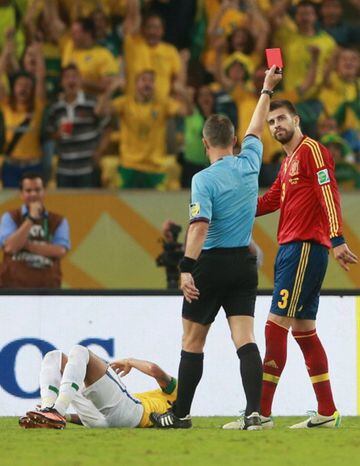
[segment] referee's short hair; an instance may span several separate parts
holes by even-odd
[[[233,144],[235,133],[234,126],[231,121],[227,116],[219,114],[214,114],[206,119],[203,129],[203,136],[208,142],[212,147],[226,148]]]
[[[297,111],[294,105],[288,100],[283,99],[280,99],[276,100],[272,100],[270,104],[270,108],[269,112],[271,112],[280,108],[286,108],[287,111],[293,116],[294,116],[298,115]]]

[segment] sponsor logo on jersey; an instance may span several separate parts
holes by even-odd
[[[319,185],[323,185],[330,182],[330,179],[329,174],[327,169],[323,169],[319,171],[318,170],[317,175]]]
[[[198,202],[190,204],[189,208],[189,212],[190,218],[191,219],[199,215],[200,213],[200,204],[201,203]]]

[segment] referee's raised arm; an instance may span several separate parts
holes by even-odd
[[[275,73],[276,67],[275,65],[265,72],[265,76],[263,88],[259,99],[251,119],[250,123],[246,132],[245,137],[249,135],[254,135],[260,139],[263,131],[267,115],[269,111],[270,103],[270,99],[273,93],[273,90],[276,86],[282,79],[282,74]]]

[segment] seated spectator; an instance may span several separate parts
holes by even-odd
[[[57,102],[49,108],[46,130],[49,137],[55,139],[56,143],[55,153],[59,156],[56,175],[58,188],[86,188],[97,187],[96,172],[100,158],[109,141],[110,133],[108,128],[104,129],[108,123],[107,119],[101,119],[95,114],[96,101],[94,97],[85,94],[82,88],[80,75],[76,66],[70,64],[61,71],[61,84],[63,91]]]
[[[195,91],[194,102],[191,114],[184,117],[184,146],[181,163],[182,167],[181,184],[182,188],[189,188],[191,185],[191,180],[194,174],[209,165],[209,161],[204,152],[202,137],[202,131],[205,121],[211,114],[215,113],[215,98],[209,86],[202,86]]]
[[[360,34],[359,25],[352,25],[345,21],[344,16],[343,5],[340,0],[322,0],[320,7],[320,27],[333,37],[337,43],[339,45],[343,47],[350,47],[348,46],[359,44],[360,40]]]
[[[94,23],[91,18],[80,18],[73,23],[71,27],[71,38],[64,47],[62,55],[62,66],[64,67],[72,63],[76,65],[80,72],[82,79],[84,90],[89,93],[98,93],[104,91],[109,81],[109,77],[116,75],[119,71],[119,65],[109,50],[96,44],[95,28]]]
[[[334,115],[338,108],[345,102],[352,102],[359,99],[359,90],[360,82],[359,78],[360,64],[360,56],[358,51],[354,49],[340,49],[335,65],[335,69],[330,71],[327,77],[325,78],[325,82],[319,93],[319,98],[323,103],[327,115]]]
[[[135,79],[142,71],[150,69],[156,70],[156,78],[155,89],[156,97],[162,100],[168,97],[176,81],[179,81],[181,70],[181,61],[179,53],[175,47],[162,41],[164,33],[164,26],[162,18],[156,14],[150,13],[143,18],[142,25],[140,29],[141,20],[138,2],[134,2],[136,8],[132,9],[129,8],[124,22],[125,42],[126,82],[126,93],[133,96],[135,95]]]
[[[326,32],[316,28],[317,18],[317,14],[315,6],[312,2],[304,0],[298,3],[295,13],[295,21],[297,30],[295,31],[290,28],[285,24],[280,25],[275,32],[273,44],[282,48],[286,70],[283,81],[284,90],[288,91],[298,87],[303,83],[306,76],[312,59],[309,47],[315,47],[319,49],[318,65],[314,85],[308,89],[305,98],[312,98],[317,96],[318,87],[322,83],[323,77],[326,72],[326,67],[336,51],[336,43],[332,37]],[[284,9],[286,10],[287,2],[284,2]]]
[[[332,133],[322,136],[320,141],[328,148],[333,157],[335,164],[335,177],[340,186],[348,188],[360,188],[360,173],[354,162],[354,157],[350,147],[342,137],[336,134]]]
[[[3,151],[5,158],[2,169],[2,182],[4,187],[18,187],[23,172],[41,171],[42,152],[40,142],[41,123],[45,104],[45,89],[44,84],[45,72],[40,43],[36,50],[36,77],[22,70],[12,77],[10,87],[10,92],[8,96],[5,89],[1,84],[3,79],[0,79],[0,89],[1,109],[4,125],[4,146]],[[1,58],[0,71],[0,76],[3,76],[4,53]]]
[[[187,105],[182,105],[180,101],[170,98],[162,100],[155,98],[155,73],[151,70],[143,70],[136,78],[136,96],[129,95],[121,96],[110,102],[109,99],[115,88],[111,86],[101,100],[98,106],[98,112],[102,114],[110,112],[120,117],[121,131],[121,151],[119,172],[122,179],[122,188],[158,188],[164,181],[164,169],[166,162],[166,122],[168,117],[178,115],[185,116],[189,111],[187,97],[185,91],[182,97]],[[113,85],[124,86],[124,82],[119,81]]]

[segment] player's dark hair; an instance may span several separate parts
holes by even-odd
[[[29,179],[31,180],[39,178],[41,179],[43,187],[45,188],[46,187],[46,183],[44,178],[42,174],[38,172],[27,172],[23,173],[20,180],[19,185],[20,190],[22,190],[23,186],[23,182],[25,179]]]
[[[298,115],[297,111],[294,105],[288,100],[282,99],[284,100],[279,99],[271,101],[270,105],[270,109],[269,111],[271,112],[280,108],[286,108],[291,115],[294,116]]]
[[[219,114],[213,114],[206,120],[203,129],[203,136],[209,143],[212,147],[227,148],[233,143],[235,132],[234,126],[231,121],[227,116]]]

